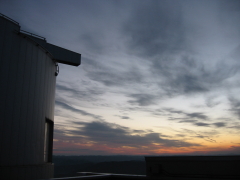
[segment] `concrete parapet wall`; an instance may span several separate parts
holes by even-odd
[[[239,169],[240,165],[240,156],[172,156],[170,157],[146,157],[146,168],[147,176],[153,177],[158,176],[195,176],[219,177],[240,177],[240,173]]]

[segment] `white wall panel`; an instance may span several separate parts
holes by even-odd
[[[6,100],[6,108],[11,110],[12,111],[8,113],[9,122],[11,127],[9,134],[10,139],[9,144],[10,142],[10,149],[15,149],[15,151],[17,151],[16,146],[16,142],[18,141],[18,137],[17,135],[19,127],[19,121],[16,121],[15,113],[16,109],[20,108],[16,104],[18,97],[16,95],[19,87],[15,85],[17,85],[18,78],[18,74],[15,72],[18,72],[19,58],[19,54],[20,50],[19,45],[20,47],[20,39],[16,33],[14,33],[13,36],[11,48],[11,56],[9,60],[10,64],[9,68],[9,72],[11,72],[12,73],[8,75],[8,85],[7,90],[8,88],[7,94],[10,94]],[[9,155],[7,156],[9,157],[8,161],[15,163],[16,163],[17,155],[16,153],[12,154],[11,155],[11,151],[8,151]]]
[[[5,179],[23,179],[48,178],[53,176],[53,164],[44,162],[44,146],[45,124],[46,118],[53,121],[54,115],[56,75],[55,77],[56,65],[55,60],[68,64],[79,65],[81,56],[80,54],[76,53],[48,43],[42,40],[20,32],[20,26],[9,19],[4,17],[0,13],[0,88],[0,163],[0,175]],[[55,57],[48,53],[49,51],[55,53]],[[40,47],[38,43],[44,43]]]
[[[47,118],[53,121],[54,115],[55,83],[56,83],[55,68],[55,63],[49,55],[44,50],[28,37],[25,37],[21,34],[19,34],[19,26],[11,22],[0,17],[0,60],[1,64],[0,69],[0,117],[0,173],[4,173],[6,177],[15,176],[12,174],[19,174],[22,179],[34,178],[38,178],[37,174],[41,174],[41,178],[51,177],[53,172],[53,166],[44,162],[43,156],[44,150],[44,137],[45,119]]]
[[[8,103],[8,99],[7,99],[9,91],[13,92],[12,91],[11,85],[9,85],[9,80],[11,80],[9,72],[11,64],[11,60],[12,46],[14,42],[13,31],[19,29],[19,27],[12,23],[6,23],[6,25],[3,21],[4,25],[4,34],[0,36],[3,36],[3,44],[1,58],[1,65],[0,76],[1,78],[0,83],[2,88],[0,88],[0,96],[1,108],[4,112],[1,112],[1,125],[3,128],[1,132],[2,137],[4,137],[0,139],[2,140],[1,145],[5,145],[3,146],[7,148],[1,148],[1,154],[5,154],[6,155],[2,158],[1,159],[0,157],[1,161],[6,162],[8,159],[8,157],[10,146],[11,141],[9,137],[11,137],[11,132],[10,134],[11,126],[11,120],[12,108],[11,104]]]
[[[20,62],[18,67],[18,79],[16,83],[18,88],[18,89],[16,92],[16,97],[17,97],[16,101],[16,105],[18,109],[15,114],[15,118],[20,120],[15,123],[19,126],[21,125],[23,127],[19,128],[18,129],[18,140],[16,143],[17,148],[18,146],[17,152],[18,156],[17,157],[17,165],[20,165],[24,160],[24,150],[23,141],[20,139],[25,139],[25,125],[27,120],[23,113],[25,109],[24,106],[19,106],[19,105],[24,103],[26,94],[24,90],[25,89],[24,84],[24,80],[26,68],[25,63],[26,65],[26,54],[27,44],[28,42],[21,38],[20,47],[19,59],[18,61]]]

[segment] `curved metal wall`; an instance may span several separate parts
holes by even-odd
[[[56,70],[55,63],[49,55],[39,46],[30,39],[19,34],[20,26],[3,18],[0,18],[0,101],[0,169],[1,175],[5,174],[6,178],[28,179],[48,178],[53,175],[53,165],[44,162],[44,143],[45,119],[47,118],[53,121],[54,117],[54,113],[55,85],[56,81],[55,70]]]

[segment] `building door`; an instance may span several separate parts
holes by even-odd
[[[46,119],[45,124],[45,131],[44,146],[44,162],[52,162],[52,156],[53,140],[53,121],[52,121],[48,119]]]

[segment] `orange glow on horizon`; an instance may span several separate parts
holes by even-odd
[[[167,147],[151,144],[148,146],[142,146],[137,147],[125,146],[114,147],[114,145],[109,145],[105,144],[103,145],[96,143],[92,144],[84,143],[77,143],[58,140],[59,141],[54,141],[54,146],[53,153],[56,155],[91,155],[102,155],[100,154],[109,155],[163,155],[165,154],[178,155],[182,154],[187,155],[195,155],[193,154],[202,155],[206,155],[219,152],[219,153],[224,152],[228,153],[227,152],[231,153],[231,151],[239,148],[240,150],[240,146],[234,146],[230,145],[222,146],[209,146],[187,147]]]

